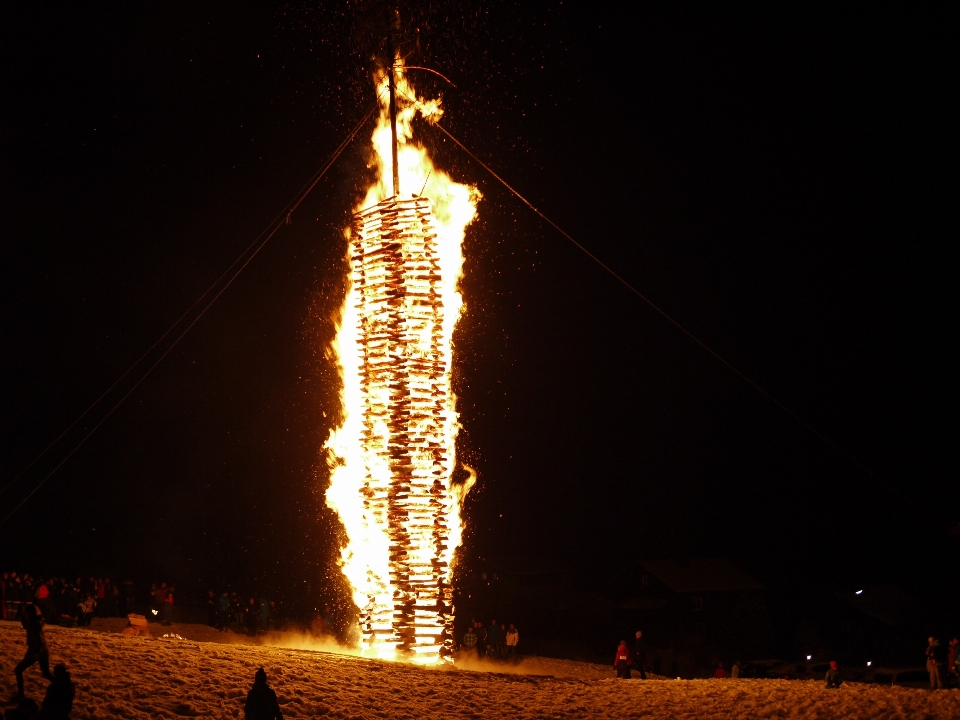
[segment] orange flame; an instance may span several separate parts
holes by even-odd
[[[352,588],[354,602],[361,611],[360,630],[365,655],[393,659],[398,652],[420,663],[437,663],[452,647],[451,575],[455,551],[462,538],[461,504],[475,476],[465,485],[452,484],[458,423],[451,381],[453,330],[463,308],[458,286],[463,262],[462,245],[465,228],[476,217],[477,188],[457,183],[434,166],[426,150],[412,139],[415,114],[434,121],[442,113],[439,100],[421,100],[399,67],[396,72],[398,153],[401,195],[392,198],[391,129],[385,75],[377,81],[382,110],[372,138],[377,178],[358,207],[353,228],[346,231],[351,274],[333,348],[341,372],[343,421],[325,443],[331,479],[325,502],[341,516],[348,542],[342,550],[341,567]]]

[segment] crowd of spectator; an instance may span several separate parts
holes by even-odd
[[[62,577],[43,578],[14,572],[4,572],[0,578],[0,619],[11,620],[16,619],[18,609],[23,603],[34,602],[40,610],[47,624],[89,626],[93,617],[126,616],[131,583],[118,584],[107,578],[77,578],[72,581]]]
[[[152,584],[145,609],[142,593],[138,604],[132,581],[115,582],[108,578],[78,578],[72,582],[62,577],[43,578],[15,572],[5,572],[0,575],[0,620],[17,620],[20,605],[32,602],[36,604],[47,624],[66,626],[88,626],[93,618],[125,617],[129,612],[146,613],[149,620],[169,625],[174,621],[176,589],[172,583],[161,582]],[[280,628],[280,619],[276,603],[265,596],[250,596],[229,591],[218,593],[210,589],[203,599],[207,612],[208,625],[224,632],[230,631],[253,635]]]
[[[255,635],[272,630],[280,630],[280,620],[275,601],[271,601],[265,596],[246,596],[234,591],[225,590],[219,593],[210,588],[206,596],[207,624],[223,632],[231,631],[243,634]]]
[[[466,656],[475,653],[478,659],[515,662],[518,660],[517,651],[519,640],[519,632],[513,623],[508,624],[500,623],[494,618],[488,626],[474,618],[463,635],[459,648]]]

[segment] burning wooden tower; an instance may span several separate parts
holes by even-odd
[[[453,329],[463,305],[457,287],[462,265],[461,245],[465,227],[474,217],[478,194],[474,188],[458,184],[434,167],[425,149],[413,140],[412,121],[416,113],[428,119],[440,116],[439,101],[418,100],[389,41],[388,52],[393,61],[377,81],[382,113],[373,140],[378,179],[369,190],[348,234],[350,281],[334,348],[342,371],[344,420],[327,442],[331,481],[326,502],[339,513],[348,537],[342,564],[361,614],[360,629],[365,652],[380,657],[401,655],[422,663],[437,662],[452,652],[452,594],[450,584],[454,552],[461,539],[460,505],[466,487],[453,484],[457,416],[451,383]],[[393,183],[383,181],[389,165]],[[417,196],[409,188],[423,189]]]

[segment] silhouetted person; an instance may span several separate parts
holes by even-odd
[[[636,665],[639,670],[641,679],[645,680],[646,678],[645,668],[646,656],[645,645],[642,636],[642,631],[637,630],[635,634],[634,658]]]
[[[942,689],[946,686],[944,682],[946,673],[947,651],[945,647],[941,644],[939,640],[933,637],[928,637],[928,647],[926,651],[927,659],[927,667],[930,678],[930,685],[931,689]]]
[[[168,626],[172,624],[173,620],[174,595],[175,587],[171,584],[164,594],[162,609],[162,624]]]
[[[829,689],[837,689],[842,685],[842,680],[838,666],[837,661],[830,661],[830,666],[825,677],[825,687]]]
[[[261,597],[259,600],[259,623],[261,632],[268,632],[270,628],[270,601],[265,597]]]
[[[248,635],[256,635],[259,618],[259,612],[255,598],[251,597],[248,604],[245,609],[245,622]]]
[[[630,668],[631,660],[630,651],[625,640],[621,640],[616,652],[614,666],[616,669],[618,678],[627,679],[631,679]]]
[[[47,690],[41,709],[38,720],[69,720],[75,695],[75,688],[65,665],[61,663],[54,666],[54,678]]]
[[[244,709],[245,720],[282,720],[282,715],[275,692],[267,684],[265,669],[261,667],[256,671],[254,685],[248,693]]]
[[[244,608],[242,600],[235,590],[231,596],[231,611],[233,614],[233,620],[235,624],[235,631],[239,633],[243,633],[244,623]]]
[[[218,605],[217,626],[218,630],[225,632],[229,627],[231,619],[231,602],[229,592],[224,591],[218,601]]]
[[[43,631],[44,622],[41,610],[32,602],[21,604],[21,623],[27,635],[27,651],[23,659],[15,668],[18,690],[18,701],[24,698],[23,690],[24,686],[23,672],[35,663],[39,663],[42,674],[50,681],[54,679],[49,670],[49,654]]]
[[[727,673],[724,667],[722,662],[718,662],[717,668],[715,670],[713,677],[716,679],[727,679]]]
[[[6,711],[4,715],[5,720],[37,720],[39,712],[39,707],[34,699],[29,698],[19,700],[17,707]]]
[[[478,658],[482,659],[486,654],[488,646],[488,637],[487,632],[482,622],[478,621],[475,624],[475,633],[477,636],[477,646]]]
[[[217,627],[217,612],[218,604],[216,596],[213,590],[209,589],[205,601],[207,612],[207,624],[211,627]]]
[[[501,640],[501,631],[500,626],[494,618],[491,623],[488,633],[487,645],[489,654],[496,658],[500,658],[502,655]]]
[[[947,664],[948,680],[948,686],[953,687],[960,687],[960,678],[958,678],[957,667],[956,663],[957,657],[957,648],[960,643],[960,638],[954,637],[948,644],[948,660]]]

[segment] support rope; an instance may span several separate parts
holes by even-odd
[[[890,491],[914,507],[918,512],[922,512],[915,503],[879,476],[850,453],[844,450],[716,352],[630,283],[554,222],[509,184],[489,166],[481,160],[453,135],[438,123],[430,123],[441,131],[477,163],[543,220],[589,257],[608,273],[727,368],[777,406],[811,433],[845,458],[866,474],[883,485]]]
[[[297,193],[256,239],[158,340],[91,405],[75,420],[24,469],[0,491],[0,494],[9,487],[55,445],[84,417],[95,407],[180,324],[244,257],[249,255],[246,260],[219,291],[154,363],[107,413],[53,469],[23,499],[17,506],[0,521],[0,527],[27,502],[47,480],[55,474],[66,462],[120,406],[173,349],[223,293],[284,224],[289,224],[290,216],[311,192],[378,109],[379,105],[375,105],[345,138],[321,168]]]

